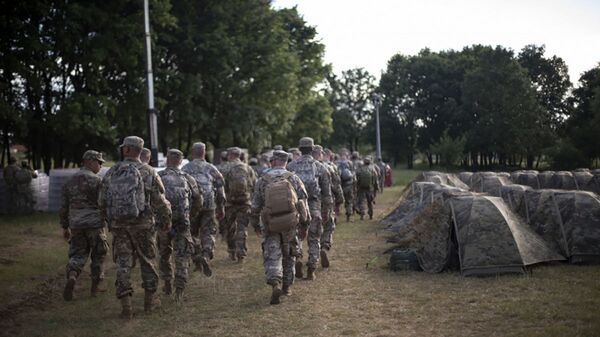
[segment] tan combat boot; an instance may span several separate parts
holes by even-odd
[[[131,297],[130,295],[126,295],[120,299],[122,308],[122,311],[120,315],[122,319],[130,319],[133,317],[133,313],[131,301]]]
[[[312,281],[316,279],[315,270],[315,268],[309,267],[308,267],[307,271],[307,275],[306,279]]]
[[[155,291],[153,291],[145,290],[144,307],[145,312],[151,312],[159,308],[160,308],[161,304],[160,299],[155,295]]]
[[[183,300],[184,289],[182,288],[177,287],[175,293],[175,300],[177,304],[182,304]]]
[[[303,274],[303,265],[301,261],[297,261],[295,264],[295,277],[299,279],[302,279],[304,275]]]
[[[208,277],[212,276],[212,270],[209,262],[209,258],[207,256],[203,256],[200,262],[202,266],[203,273]]]
[[[73,297],[73,293],[75,284],[77,279],[77,275],[75,271],[70,271],[68,274],[67,280],[63,293],[63,299],[66,301],[71,301]]]
[[[171,295],[173,290],[173,288],[170,280],[165,280],[164,283],[164,285],[162,289],[164,294],[167,295]]]
[[[323,248],[320,252],[321,264],[322,268],[325,270],[329,268],[330,264],[328,257],[327,251],[324,249]]]
[[[277,282],[273,284],[272,294],[270,302],[271,306],[272,305],[280,304],[280,297],[281,297],[283,293],[282,292],[281,283],[279,282]]]
[[[102,279],[95,279],[97,280],[92,280],[91,291],[91,295],[92,297],[96,297],[99,292],[105,292],[108,290],[107,289],[104,284],[105,284],[104,280]]]
[[[284,284],[282,288],[283,295],[288,296],[289,296],[293,293],[292,292],[290,288],[290,285],[286,284]]]

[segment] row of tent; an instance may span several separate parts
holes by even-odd
[[[524,272],[528,266],[546,262],[565,261],[572,263],[600,263],[600,197],[594,192],[584,190],[535,188],[528,185],[514,184],[512,179],[521,179],[521,172],[511,175],[489,172],[456,175],[438,172],[423,172],[402,193],[398,207],[381,221],[392,233],[388,241],[404,248],[410,247],[416,254],[420,267],[426,272],[440,272],[447,269],[458,268],[464,276],[520,272]],[[592,181],[598,173],[587,172],[593,176],[587,182]],[[573,178],[578,172],[570,172]]]

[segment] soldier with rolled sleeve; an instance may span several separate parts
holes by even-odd
[[[141,271],[142,285],[145,291],[144,304],[144,311],[150,312],[160,307],[160,301],[155,294],[158,286],[159,275],[155,265],[156,251],[156,234],[154,226],[155,218],[162,231],[168,231],[171,227],[171,211],[169,202],[165,199],[165,190],[161,179],[153,168],[141,162],[140,157],[144,142],[139,136],[129,136],[124,139],[121,148],[124,160],[119,162],[108,171],[103,179],[99,199],[99,207],[104,217],[108,220],[113,236],[113,257],[117,268],[116,283],[116,296],[121,302],[122,308],[121,317],[126,318],[131,318],[133,314],[131,303],[133,288],[131,282],[131,270],[133,266],[134,253],[139,262]]]
[[[63,185],[61,194],[62,202],[59,215],[64,237],[69,243],[69,261],[66,267],[67,282],[63,294],[64,300],[68,301],[72,300],[75,283],[82,271],[88,258],[92,258],[90,266],[92,283],[91,288],[91,296],[95,297],[99,291],[105,291],[101,284],[104,279],[104,260],[108,250],[108,244],[105,230],[106,224],[98,207],[98,196],[102,180],[97,174],[100,170],[104,161],[101,153],[93,150],[87,150],[83,156],[83,167]]]

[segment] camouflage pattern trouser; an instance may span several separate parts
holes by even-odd
[[[354,188],[352,184],[348,184],[350,185],[343,186],[343,192],[345,201],[344,206],[345,204],[345,213],[347,216],[351,216],[354,212],[353,208],[354,206]]]
[[[200,212],[196,218],[192,220],[191,228],[191,232],[194,244],[194,249],[193,258],[194,262],[198,262],[200,258],[205,257],[212,259],[214,254],[215,237],[217,233],[217,221],[215,215],[215,209],[205,210]]]
[[[66,271],[67,277],[72,270],[79,276],[83,269],[88,258],[92,258],[90,266],[92,280],[99,280],[104,279],[104,260],[108,251],[108,244],[106,234],[104,228],[88,228],[84,229],[71,229],[71,238],[69,242],[69,261],[66,267]]]
[[[266,280],[267,284],[273,285],[276,282],[283,282],[284,285],[291,285],[294,283],[295,269],[295,249],[292,249],[297,243],[295,235],[296,230],[286,233],[273,233],[265,234],[262,244],[263,258]]]
[[[361,216],[365,216],[365,203],[366,201],[369,216],[373,216],[373,206],[374,194],[372,191],[363,189],[359,189],[357,198],[358,200],[358,211]]]
[[[174,284],[176,288],[184,289],[188,278],[189,261],[193,251],[193,243],[189,226],[177,224],[171,232],[158,231],[158,246],[160,258],[159,266],[161,279],[168,281],[173,280],[173,265],[171,259],[172,254],[174,249],[175,253],[174,259],[175,263],[175,280]]]
[[[229,254],[233,253],[238,257],[245,257],[247,254],[246,237],[247,239],[247,229],[249,222],[250,205],[240,205],[230,204],[225,207],[225,235],[227,242],[228,250]]]
[[[152,228],[113,228],[113,257],[117,269],[115,285],[116,285],[116,294],[118,298],[133,294],[133,289],[131,283],[131,271],[135,254],[140,264],[142,283],[142,288],[151,291],[156,291],[158,284],[158,273],[154,263],[156,256],[156,231]]]
[[[308,253],[307,266],[310,268],[316,268],[318,261],[319,261],[321,245],[320,241],[323,234],[323,229],[322,218],[320,208],[320,202],[319,205],[309,205],[310,212],[311,216],[311,221],[308,230],[307,237],[308,249]],[[300,241],[300,252],[302,244]],[[302,256],[300,254],[299,258]]]
[[[333,242],[333,235],[336,225],[336,221],[335,214],[332,210],[328,212],[328,218],[324,221],[326,221],[323,226],[323,232],[320,241],[321,249],[330,250]]]

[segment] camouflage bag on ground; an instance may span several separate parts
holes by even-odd
[[[132,164],[124,164],[117,167],[114,172],[110,175],[107,190],[107,208],[109,218],[114,221],[124,221],[136,218],[145,210],[145,188],[142,175],[138,169]]]
[[[243,164],[239,164],[230,167],[225,176],[226,195],[228,202],[238,203],[242,203],[247,202],[250,198],[249,184],[248,181],[249,179],[247,170]]]
[[[294,173],[288,173],[279,176],[264,178],[267,182],[265,189],[265,205],[261,214],[263,222],[264,222],[268,231],[272,233],[280,233],[287,232],[295,228],[299,221],[300,216],[297,209],[298,199],[296,192],[294,188],[288,179]]]
[[[171,203],[172,217],[173,222],[185,222],[189,217],[191,205],[190,198],[191,200],[191,192],[186,178],[183,172],[177,172],[173,171],[169,172],[166,170],[161,172],[161,178],[165,187],[165,197]]]
[[[369,166],[365,165],[361,167],[360,167],[358,171],[357,172],[357,186],[360,188],[368,189],[372,187],[374,172]]]

